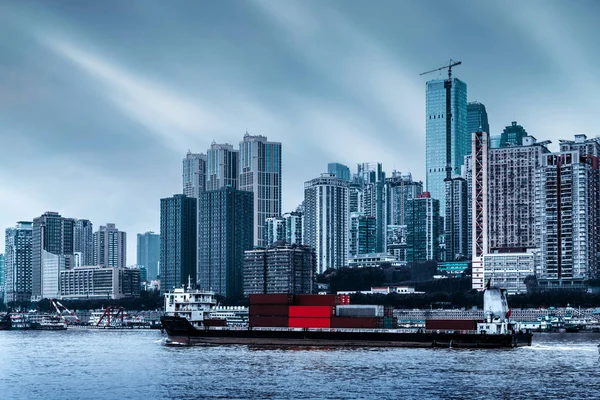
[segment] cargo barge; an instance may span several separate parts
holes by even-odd
[[[489,287],[484,294],[485,321],[472,321],[471,325],[458,320],[455,328],[447,321],[436,325],[446,329],[398,329],[393,319],[382,306],[364,306],[356,306],[353,312],[348,299],[333,295],[302,295],[296,296],[284,294],[250,296],[250,321],[248,327],[228,327],[225,322],[217,323],[209,318],[205,319],[214,303],[214,292],[192,291],[188,288],[165,294],[165,314],[161,319],[162,325],[168,336],[167,343],[185,345],[252,345],[257,346],[396,347],[497,348],[511,348],[531,345],[532,335],[530,331],[520,330],[517,324],[511,323],[507,317],[508,309],[505,290]]]

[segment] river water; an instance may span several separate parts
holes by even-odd
[[[600,342],[600,334],[535,334],[532,347],[497,350],[433,349],[391,349],[369,348],[354,349],[256,348],[244,346],[196,347],[174,347],[164,345],[164,336],[158,331],[117,331],[71,329],[61,332],[37,331],[0,331],[0,399],[343,399],[563,399],[600,399],[600,361],[597,346]]]

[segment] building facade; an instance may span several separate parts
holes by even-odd
[[[348,251],[349,211],[349,181],[338,178],[333,174],[324,173],[319,177],[306,182],[304,186],[304,199],[305,212],[304,229],[305,243],[315,249],[316,257],[317,273],[321,273],[330,268],[340,268],[347,265]]]
[[[198,198],[200,193],[206,190],[207,172],[207,155],[200,153],[192,153],[189,150],[185,157],[183,160],[183,171],[182,175],[183,185],[183,194],[189,197]]]
[[[252,192],[254,196],[253,206],[254,210],[254,245],[263,247],[263,229],[266,218],[281,216],[282,175],[281,170],[282,163],[281,142],[269,142],[265,136],[258,135],[254,136],[247,133],[240,144],[240,162],[239,189]]]
[[[198,287],[202,290],[210,290],[227,297],[237,297],[243,295],[243,269],[244,251],[253,249],[254,217],[254,196],[252,192],[239,190],[229,187],[220,190],[210,191],[201,194],[198,203],[198,232],[197,265]]]
[[[125,268],[126,264],[126,232],[119,231],[114,223],[107,223],[106,226],[100,226],[99,230],[93,234],[93,265],[108,267],[118,267]]]
[[[108,299],[118,299],[132,297],[138,297],[140,293],[140,270],[136,268],[104,267],[95,266],[82,266],[60,272],[60,292],[58,297],[62,299],[79,300]]]
[[[445,245],[446,261],[463,260],[469,256],[468,241],[468,236],[469,232],[468,225],[468,189],[467,181],[461,177],[454,177],[446,181],[446,208],[444,222]]]
[[[375,217],[366,215],[361,212],[354,212],[350,214],[349,250],[349,256],[352,257],[365,254],[376,253],[376,234],[377,222]]]
[[[14,228],[7,228],[5,232],[4,276],[4,300],[6,303],[15,302],[27,302],[31,300],[32,260],[32,222],[19,221]]]
[[[486,282],[490,281],[492,286],[500,287],[507,290],[509,294],[525,293],[527,289],[525,282],[525,278],[535,274],[536,261],[539,260],[539,252],[532,249],[532,251],[497,253],[485,254],[483,257],[483,265],[485,280]]]
[[[233,149],[233,146],[229,144],[218,144],[213,142],[207,152],[206,175],[206,190],[217,190],[229,186],[236,188],[238,187],[239,167],[239,151]]]
[[[522,146],[524,137],[528,136],[528,135],[524,128],[520,125],[518,125],[516,121],[512,121],[510,126],[506,126],[501,134],[500,139],[500,143],[499,147]]]
[[[160,286],[162,293],[181,287],[187,284],[189,278],[196,283],[197,225],[197,206],[198,200],[178,193],[172,197],[161,199],[160,230],[160,249],[159,264],[161,281]]]
[[[406,211],[406,206],[408,201],[417,198],[423,191],[423,184],[419,181],[413,181],[411,173],[403,174],[397,171],[393,171],[391,177],[387,178],[389,188],[388,191],[388,225],[405,225]]]
[[[351,181],[351,175],[349,167],[345,165],[338,163],[328,163],[328,173],[333,174],[337,177],[344,180]]]
[[[485,132],[490,133],[490,129],[489,125],[487,112],[484,104],[477,102],[469,102],[467,105],[467,133],[469,136],[474,132]]]
[[[439,201],[430,197],[429,192],[424,192],[416,198],[408,202],[406,226],[406,256],[407,262],[414,262],[430,260],[438,260],[439,238]]]
[[[80,261],[81,265],[93,265],[93,225],[90,220],[82,219],[78,219],[75,221],[74,232],[74,238],[73,251],[79,253],[80,253]]]
[[[381,163],[363,163],[358,165],[358,170],[357,179],[362,188],[362,203],[361,212],[368,216],[374,217],[376,221],[375,238],[375,252],[386,252],[386,240],[388,220],[388,203],[389,185],[386,179]]]
[[[137,234],[137,265],[145,267],[147,274],[147,278],[150,280],[154,280],[158,279],[159,273],[160,249],[160,235],[153,232],[146,232],[143,234]]]

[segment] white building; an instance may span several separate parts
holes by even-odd
[[[62,271],[60,272],[60,299],[118,299],[126,297],[134,297],[139,296],[140,290],[140,270],[135,268],[101,267],[99,266],[84,266]]]
[[[539,262],[539,250],[528,250],[524,252],[512,253],[501,253],[485,254],[483,257],[483,273],[485,282],[491,279],[491,286],[496,286],[507,290],[509,294],[524,293],[527,289],[524,280],[527,276],[534,275],[536,270],[536,263]]]

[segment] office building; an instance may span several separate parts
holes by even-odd
[[[187,284],[189,278],[192,282],[196,282],[197,244],[197,206],[198,200],[182,194],[177,194],[172,197],[161,199],[160,228],[160,250],[159,263],[161,284],[160,282],[161,293],[182,287]]]
[[[376,234],[377,222],[375,217],[366,215],[360,212],[354,212],[350,214],[349,252],[349,256],[351,257],[364,254],[376,253]]]
[[[245,251],[253,248],[254,217],[253,212],[253,206],[254,196],[252,192],[237,190],[232,187],[228,187],[217,190],[201,193],[198,203],[198,236],[197,265],[198,287],[202,290],[210,290],[227,297],[240,297],[243,293],[243,273],[242,269]]]
[[[189,197],[198,198],[200,193],[206,191],[207,171],[207,155],[200,153],[192,153],[189,150],[185,157],[183,160],[183,172],[182,176],[183,180],[183,194]]]
[[[108,267],[118,267],[125,268],[126,264],[126,232],[120,231],[117,229],[114,223],[109,223],[104,226],[100,226],[99,230],[93,234],[93,248],[94,252],[93,259],[93,265]]]
[[[522,146],[524,137],[529,136],[525,130],[521,125],[517,125],[517,121],[512,121],[510,126],[506,126],[504,130],[501,134],[500,141],[500,148],[504,147],[517,146]]]
[[[319,177],[306,182],[304,186],[304,204],[305,208],[304,221],[304,242],[315,250],[316,254],[317,273],[321,273],[330,268],[340,268],[347,265],[348,249],[349,215],[349,182],[326,172]]]
[[[311,294],[313,290],[314,275],[316,263],[314,250],[308,246],[298,245],[281,244],[261,249],[247,250],[244,254],[244,295],[255,294],[289,293],[294,294]]]
[[[388,223],[391,225],[405,225],[406,205],[408,201],[414,199],[423,192],[423,184],[419,181],[413,181],[411,173],[403,174],[398,171],[393,171],[391,177],[387,178],[387,180],[389,187],[388,216]]]
[[[93,265],[93,225],[88,219],[76,219],[74,227],[73,251],[81,254],[79,255],[81,265]]]
[[[485,279],[486,283],[490,281],[491,286],[496,286],[507,290],[509,294],[525,293],[527,289],[525,282],[525,278],[529,276],[535,275],[535,267],[541,254],[535,249],[530,250],[522,249],[512,249],[516,251],[486,254],[483,257],[483,266]]]
[[[446,179],[446,208],[444,221],[445,227],[444,226],[445,261],[463,260],[467,258],[469,254],[468,245],[468,194],[467,181],[461,177],[455,177],[450,179]]]
[[[349,167],[345,165],[338,163],[328,163],[328,173],[333,174],[337,177],[344,180],[351,181],[351,175]]]
[[[484,104],[477,102],[469,102],[467,105],[467,134],[470,136],[474,132],[490,132],[487,112]]]
[[[158,279],[159,273],[160,247],[160,235],[153,232],[146,232],[143,234],[137,234],[137,265],[145,267],[149,281]]]
[[[83,266],[74,268],[60,272],[60,292],[58,297],[62,299],[78,300],[117,299],[135,297],[139,297],[140,293],[140,270],[135,268],[107,267],[93,266]]]
[[[19,221],[14,228],[7,228],[5,232],[4,274],[4,300],[6,303],[17,302],[29,302],[31,298],[32,260],[32,222]]]
[[[439,201],[430,197],[429,192],[424,192],[415,199],[408,201],[406,225],[406,258],[407,262],[414,262],[432,260],[438,260],[439,240]]]
[[[213,142],[210,149],[207,150],[206,177],[206,190],[217,190],[229,186],[236,188],[238,187],[239,167],[239,151],[233,149],[233,146],[229,144],[218,144]]]

